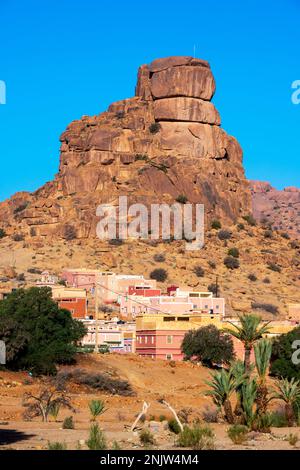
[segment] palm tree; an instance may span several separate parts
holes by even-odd
[[[278,399],[284,401],[285,405],[285,412],[287,421],[289,426],[293,426],[295,419],[294,407],[300,399],[300,381],[293,378],[290,380],[286,379],[276,380],[276,389],[273,389],[273,393],[270,399]]]
[[[269,327],[270,321],[265,324],[261,324],[262,322],[261,317],[253,314],[246,314],[248,315],[239,316],[240,325],[235,324],[230,322],[230,323],[235,329],[226,328],[225,331],[241,341],[244,345],[245,352],[244,357],[245,370],[249,375],[250,369],[250,358],[252,349],[255,342],[259,340],[263,335],[269,333]]]
[[[266,379],[272,351],[272,344],[270,340],[266,338],[263,338],[254,345],[255,361],[256,368],[258,375],[258,385],[256,401],[257,405],[257,411],[259,415],[263,415],[267,413],[268,397],[268,389],[266,385]]]
[[[248,378],[242,385],[241,392],[243,413],[245,422],[248,427],[252,428],[256,418],[256,409],[255,411],[254,406],[257,396],[257,382],[255,378],[251,379]]]
[[[221,410],[223,406],[225,418],[230,424],[234,424],[234,417],[231,403],[230,399],[232,395],[240,384],[241,379],[237,379],[234,374],[232,368],[228,371],[224,369],[220,370],[211,375],[212,379],[211,381],[206,381],[207,385],[211,386],[211,390],[207,391],[206,395],[212,397],[214,402]]]

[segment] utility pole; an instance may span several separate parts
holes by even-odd
[[[215,283],[216,291],[216,298],[218,298],[219,289],[218,280],[218,275],[216,275],[216,285]]]
[[[96,280],[95,289],[95,329],[96,327],[95,334],[95,343],[96,347],[95,348],[97,354],[99,351],[99,341],[98,320],[99,306],[98,287],[97,281]]]

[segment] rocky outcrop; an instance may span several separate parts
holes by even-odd
[[[94,238],[96,234],[96,207],[101,203],[117,203],[119,195],[128,195],[130,203],[140,202],[148,205],[152,203],[172,203],[183,193],[190,202],[205,204],[206,219],[218,218],[227,224],[236,221],[239,216],[247,214],[251,211],[251,195],[242,164],[242,151],[237,141],[220,128],[220,115],[210,101],[215,91],[215,82],[209,64],[205,61],[189,57],[171,57],[157,60],[148,65],[143,65],[139,70],[135,97],[114,103],[103,113],[94,117],[85,116],[69,125],[61,137],[60,167],[56,178],[32,194],[24,195],[25,206],[14,198],[0,205],[0,224],[9,232],[35,233],[42,236],[65,237],[73,231],[77,238]]]
[[[300,238],[300,189],[295,187],[288,187],[281,191],[276,189],[266,182],[252,181],[250,183],[252,196],[254,217],[259,221],[273,226],[273,228],[286,232],[293,237]]]

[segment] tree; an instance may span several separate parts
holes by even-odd
[[[50,288],[45,287],[41,288],[34,287],[29,289],[19,289],[13,292],[0,302],[0,340],[5,341],[7,356],[7,367],[14,369],[26,369],[38,374],[52,374],[56,372],[55,363],[71,363],[74,359],[74,355],[76,351],[76,343],[87,333],[83,323],[73,319],[69,311],[60,308],[51,298],[52,293]]]
[[[182,352],[184,353],[186,360],[195,357],[204,364],[210,367],[216,364],[229,364],[234,358],[234,351],[233,342],[231,338],[228,334],[224,333],[213,325],[209,325],[196,330],[192,330],[186,333],[181,346]]]
[[[156,268],[158,269],[154,269],[150,274],[150,278],[158,281],[159,282],[165,282],[168,276],[167,272],[165,269],[161,268]]]
[[[263,415],[267,413],[268,397],[268,388],[266,385],[266,380],[267,372],[269,367],[272,350],[272,344],[270,340],[265,337],[257,342],[254,346],[255,360],[256,369],[258,374],[258,383],[256,400],[257,406],[257,411],[259,415]]]
[[[292,361],[292,357],[295,350],[293,347],[293,343],[300,340],[300,326],[285,334],[283,334],[275,338],[273,342],[271,360],[270,374],[274,376],[291,379],[292,378],[300,379],[300,369],[299,365]]]
[[[250,358],[252,349],[255,343],[265,334],[269,333],[269,327],[270,321],[263,325],[262,322],[261,317],[253,314],[246,314],[248,315],[239,316],[239,320],[240,324],[236,324],[230,323],[234,329],[230,329],[226,328],[225,331],[233,336],[242,342],[244,346],[245,351],[244,358],[245,369],[248,374],[250,370]]]
[[[61,406],[75,411],[71,404],[71,400],[69,396],[67,396],[65,392],[61,390],[55,385],[49,385],[48,387],[44,387],[36,394],[29,393],[25,393],[23,397],[23,405],[26,409],[24,413],[24,419],[30,420],[38,416],[42,417],[43,422],[48,422],[48,415],[53,415],[53,410],[59,410]],[[55,417],[55,421],[58,414],[58,411]]]
[[[232,369],[228,371],[222,368],[221,371],[218,371],[211,375],[212,379],[213,380],[205,382],[210,386],[211,390],[207,391],[206,395],[212,397],[214,402],[219,409],[223,409],[225,418],[229,424],[234,424],[234,416],[230,399],[236,390],[236,388],[240,385],[240,381],[235,376]]]
[[[276,388],[274,389],[272,394],[271,399],[276,399],[284,401],[285,405],[285,412],[287,421],[289,426],[293,426],[295,419],[294,407],[300,399],[300,381],[293,378],[291,380],[285,379],[277,380],[276,384]]]

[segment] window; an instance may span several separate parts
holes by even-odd
[[[166,359],[168,360],[172,360],[173,359],[173,355],[171,354],[166,354]]]
[[[167,344],[172,344],[173,342],[173,336],[169,335],[167,337]]]
[[[145,343],[146,345],[148,341],[148,337],[146,336],[145,336]]]
[[[152,344],[154,344],[154,336],[152,336],[151,339]]]
[[[219,305],[216,305],[216,309],[219,309]]]
[[[168,321],[175,321],[175,317],[165,317],[164,316],[163,321],[167,322]]]

